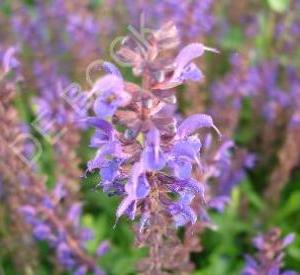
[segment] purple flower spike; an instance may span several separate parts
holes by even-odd
[[[205,148],[201,148],[205,137],[195,132],[202,128],[212,128],[220,135],[210,116],[202,114],[193,115],[182,122],[179,127],[176,112],[176,97],[174,88],[188,80],[198,81],[203,78],[202,73],[193,60],[203,54],[205,50],[214,50],[197,43],[190,44],[182,50],[174,60],[167,55],[161,54],[161,51],[176,47],[178,39],[175,24],[168,23],[159,30],[147,32],[142,42],[132,33],[123,40],[117,53],[119,57],[131,66],[134,74],[142,77],[141,85],[123,81],[120,77],[119,71],[111,64],[104,64],[110,74],[98,81],[92,91],[101,91],[94,106],[97,119],[107,119],[107,124],[101,120],[89,119],[88,124],[97,128],[90,144],[98,149],[96,157],[88,163],[88,170],[99,168],[101,177],[100,185],[107,194],[120,196],[122,199],[116,211],[116,223],[123,214],[131,219],[140,218],[137,242],[143,246],[150,246],[150,257],[172,259],[175,250],[176,254],[188,258],[188,250],[178,237],[173,227],[186,226],[185,234],[189,235],[194,229],[198,232],[206,227],[213,226],[206,210],[213,207],[222,210],[227,200],[219,196],[213,201],[217,191],[213,186],[210,190],[210,179],[219,177],[221,172],[221,160],[216,160],[215,156],[219,151],[211,145],[212,134],[205,140]],[[185,273],[184,269],[174,268],[170,266],[146,266],[150,273],[160,274],[167,270],[174,274]],[[156,250],[152,243],[155,238],[163,241]],[[122,100],[127,91],[130,95],[130,100]],[[168,247],[169,243],[174,243],[176,247]],[[175,4],[176,9],[182,5]],[[187,262],[183,266],[190,266]],[[152,265],[154,261],[148,261]]]
[[[246,265],[242,273],[244,275],[258,275],[262,274],[279,275],[290,274],[292,275],[297,273],[293,271],[283,271],[282,268],[283,264],[284,250],[294,239],[294,234],[290,234],[282,239],[281,236],[281,230],[277,228],[274,228],[265,234],[261,234],[257,236],[253,239],[253,244],[258,250],[257,254],[253,257],[246,255]]]
[[[96,114],[99,118],[106,118],[112,116],[119,107],[122,107],[129,103],[131,97],[128,93],[124,91],[124,84],[122,80],[118,77],[114,75],[110,74],[99,79],[95,84],[91,92],[96,94],[100,93],[96,100],[94,104],[94,110]]]

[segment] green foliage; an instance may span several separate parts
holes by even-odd
[[[289,0],[268,0],[268,5],[269,3],[270,8],[277,12],[283,12],[287,10],[291,1]]]
[[[241,27],[237,26],[234,26],[228,30],[225,35],[222,41],[222,46],[226,49],[230,50],[234,50],[240,47],[242,44],[244,40],[243,31]]]

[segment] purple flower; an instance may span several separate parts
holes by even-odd
[[[122,79],[112,74],[109,74],[99,79],[95,84],[91,92],[96,94],[100,93],[96,100],[94,104],[94,110],[98,118],[106,118],[112,116],[119,107],[124,107],[130,100],[130,95],[124,91],[124,85]]]
[[[198,44],[194,43],[187,46],[182,49],[179,53],[175,59],[174,64],[175,68],[176,68],[172,77],[171,82],[174,81],[174,82],[178,81],[180,83],[187,80],[193,80],[199,81],[203,77],[202,73],[197,66],[193,63],[191,63],[193,59],[200,57],[204,52],[205,48],[202,44]],[[190,79],[189,76],[193,76]]]
[[[74,202],[76,203],[73,203],[68,211],[67,216],[66,218],[76,226],[79,226],[81,213],[82,209],[82,203],[78,202]]]
[[[163,178],[164,181],[168,189],[172,192],[180,194],[192,194],[195,196],[199,196],[204,202],[205,198],[205,191],[204,184],[197,181],[191,178],[187,179],[179,179],[175,177],[168,177],[168,180],[167,178]]]
[[[56,184],[52,192],[52,197],[53,197],[55,201],[59,201],[64,198],[66,197],[67,193],[67,192],[63,183],[60,182]]]
[[[67,244],[63,242],[59,244],[56,251],[57,255],[57,257],[60,263],[68,269],[72,269],[74,267],[75,263],[75,261],[71,250]]]
[[[141,22],[137,22],[140,18],[141,12],[145,12],[146,17],[146,21],[150,23],[152,27],[156,28],[169,20],[175,21],[174,22],[179,31],[180,36],[184,39],[195,40],[195,37],[207,34],[211,32],[215,23],[215,19],[212,12],[214,0],[190,1],[184,1],[180,2],[172,1],[157,1],[159,0],[147,1],[143,0],[134,3],[126,1],[130,17],[134,24],[138,25]]]
[[[88,125],[96,128],[97,129],[95,133],[91,139],[91,146],[96,148],[106,144],[108,142],[113,142],[115,139],[115,131],[110,123],[104,120],[94,117],[90,117],[84,120],[84,122]]]
[[[142,158],[143,160],[143,164],[145,167],[145,169],[150,171],[153,170],[158,170],[162,169],[165,165],[165,157],[160,147],[160,133],[156,128],[152,128],[148,133],[146,138],[145,145]]]
[[[104,69],[107,74],[111,74],[116,76],[123,80],[123,77],[120,71],[114,64],[107,61],[104,61],[102,65]]]
[[[219,196],[214,198],[210,200],[209,200],[208,204],[210,208],[214,209],[220,212],[223,212],[227,204],[229,203],[230,199],[228,196]]]
[[[16,47],[9,47],[5,52],[2,58],[2,64],[4,71],[5,74],[11,71],[12,70],[14,70],[20,66],[20,62],[17,60],[15,56],[18,50]]]
[[[95,236],[94,235],[93,231],[91,229],[87,228],[81,228],[80,233],[80,239],[83,243],[84,242],[94,239]]]
[[[171,77],[165,81],[154,86],[153,89],[169,89],[177,86],[181,84],[186,81],[200,81],[203,77],[203,75],[199,68],[192,62],[195,58],[201,57],[205,50],[215,51],[214,49],[208,48],[201,44],[197,43],[192,43],[187,46],[180,51],[173,64],[174,71]]]
[[[21,216],[22,214],[25,219],[27,223],[32,224],[36,221],[36,216],[37,212],[35,208],[29,205],[25,205],[21,207],[20,210]]]
[[[86,266],[81,266],[76,270],[75,271],[73,274],[74,275],[85,275],[87,273],[88,269]]]
[[[117,211],[117,217],[119,217],[126,213],[133,219],[135,218],[136,206],[137,200],[145,198],[149,194],[150,190],[150,185],[147,179],[146,175],[144,171],[144,167],[139,163],[136,163],[132,168],[129,182],[126,184],[125,189],[127,195],[126,196],[122,201]]]
[[[201,167],[200,163],[199,154],[201,146],[201,143],[199,139],[195,137],[193,138],[191,137],[186,140],[180,140],[174,144],[171,151],[170,158],[169,163],[168,161],[169,166],[174,170],[174,175],[180,179],[187,179],[191,177],[193,163],[197,163]]]
[[[33,233],[34,237],[38,240],[46,240],[51,234],[51,229],[46,224],[40,223],[42,224],[39,224],[35,226],[34,225]]]
[[[180,193],[180,199],[177,201],[170,204],[169,209],[170,213],[172,216],[174,220],[175,224],[176,227],[183,226],[188,223],[190,223],[194,224],[197,220],[197,216],[193,209],[192,209],[190,205],[194,197],[194,195],[190,193],[184,192],[185,193]]]
[[[101,180],[103,182],[112,182],[119,174],[120,160],[118,159],[112,159],[114,160],[107,161],[105,165],[102,165],[100,170]]]
[[[128,195],[121,201],[116,212],[117,219],[118,218],[122,217],[121,216],[126,214],[128,216],[133,220],[135,219],[136,211],[136,207],[137,207],[136,203],[137,203],[136,199],[135,199]]]
[[[111,124],[101,119],[95,118],[88,118],[86,121],[88,125],[98,128],[96,132],[92,138],[91,145],[93,147],[98,147],[97,155],[93,159],[88,162],[88,170],[90,171],[94,169],[99,168],[105,167],[111,169],[107,165],[110,159],[115,158],[122,158],[122,151],[120,142],[116,139],[116,135],[115,131],[112,127]]]
[[[110,248],[110,243],[108,241],[105,241],[101,242],[97,249],[96,255],[98,256],[102,256],[108,252]]]

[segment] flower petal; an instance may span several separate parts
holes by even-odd
[[[150,185],[145,175],[145,174],[138,176],[138,179],[136,191],[136,195],[137,199],[142,199],[148,196],[148,195],[150,191]]]
[[[3,64],[4,72],[6,73],[13,69],[17,68],[20,64],[20,63],[16,58],[15,56],[17,52],[18,51],[16,47],[10,47],[5,51],[2,62]]]
[[[121,202],[117,209],[116,214],[117,218],[119,218],[127,212],[125,211],[129,211],[128,210],[132,205],[134,203],[134,199],[130,196],[126,196]],[[135,215],[135,211],[130,215]]]
[[[113,74],[109,74],[107,75],[106,75],[97,80],[93,87],[91,91],[92,94],[96,94],[96,96],[98,96],[102,93],[112,91],[118,91],[120,92],[124,91],[124,83],[122,79]]]
[[[192,134],[199,129],[205,127],[210,127],[214,129],[218,134],[220,137],[221,135],[221,134],[217,127],[214,124],[212,119],[209,115],[203,114],[194,114],[196,115],[192,115],[184,120],[180,125],[178,128],[178,137],[183,138]]]
[[[118,174],[119,166],[120,162],[118,160],[114,159],[115,160],[108,161],[106,165],[101,167],[100,173],[101,177],[101,181],[109,181],[109,182],[113,181]]]
[[[117,108],[117,105],[105,102],[102,97],[98,97],[95,101],[94,106],[93,108],[96,115],[100,118],[106,118],[112,116],[115,112]]]
[[[198,81],[202,80],[204,76],[201,70],[193,63],[192,63],[186,67],[182,72],[181,77],[180,75],[180,80],[184,81],[189,80],[194,81]]]
[[[118,77],[123,80],[123,79],[122,75],[120,71],[113,63],[106,61],[105,60],[102,65],[106,73],[114,75]]]
[[[172,78],[173,80],[179,78],[182,72],[187,65],[194,59],[201,56],[204,53],[205,49],[204,45],[199,43],[192,43],[188,45],[181,50],[175,60],[175,63],[176,69]]]
[[[86,119],[85,118],[85,122],[89,125],[97,128],[105,133],[106,135],[111,136],[112,136],[113,130],[114,132],[112,125],[108,122],[102,119],[95,117],[90,117]]]
[[[143,163],[146,169],[153,170],[158,170],[162,169],[165,165],[165,159],[163,153],[161,152],[160,145],[160,133],[156,128],[152,128],[148,133],[146,139],[146,144],[142,157]]]
[[[293,242],[294,242],[295,238],[295,234],[291,233],[287,235],[283,240],[283,247],[285,247],[289,245]]]
[[[169,164],[173,169],[174,176],[182,180],[183,180],[187,179],[191,177],[192,169],[192,165],[191,161],[183,158],[179,158],[172,161]]]
[[[132,168],[131,172],[131,176],[129,182],[126,184],[125,189],[128,195],[135,199],[140,199],[144,198],[149,194],[150,190],[150,185],[148,181],[144,172],[144,168],[142,164],[140,163],[136,163]]]

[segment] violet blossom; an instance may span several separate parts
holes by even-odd
[[[170,1],[158,1],[140,1],[133,4],[129,1],[127,6],[130,17],[137,21],[132,22],[136,25],[140,25],[139,19],[144,13],[146,21],[153,27],[157,28],[168,21],[172,20],[178,29],[182,39],[187,38],[189,40],[194,39],[195,36],[202,36],[211,32],[215,24],[215,19],[212,11],[214,2],[213,0],[193,1],[183,1],[179,2],[174,0]]]
[[[241,274],[246,275],[258,275],[267,274],[290,275],[296,275],[297,273],[293,271],[283,271],[282,268],[284,254],[283,250],[293,242],[295,237],[294,234],[290,234],[283,238],[281,238],[281,232],[279,228],[274,228],[265,234],[256,236],[253,240],[253,244],[258,251],[255,257],[250,256],[246,256],[246,266]]]

